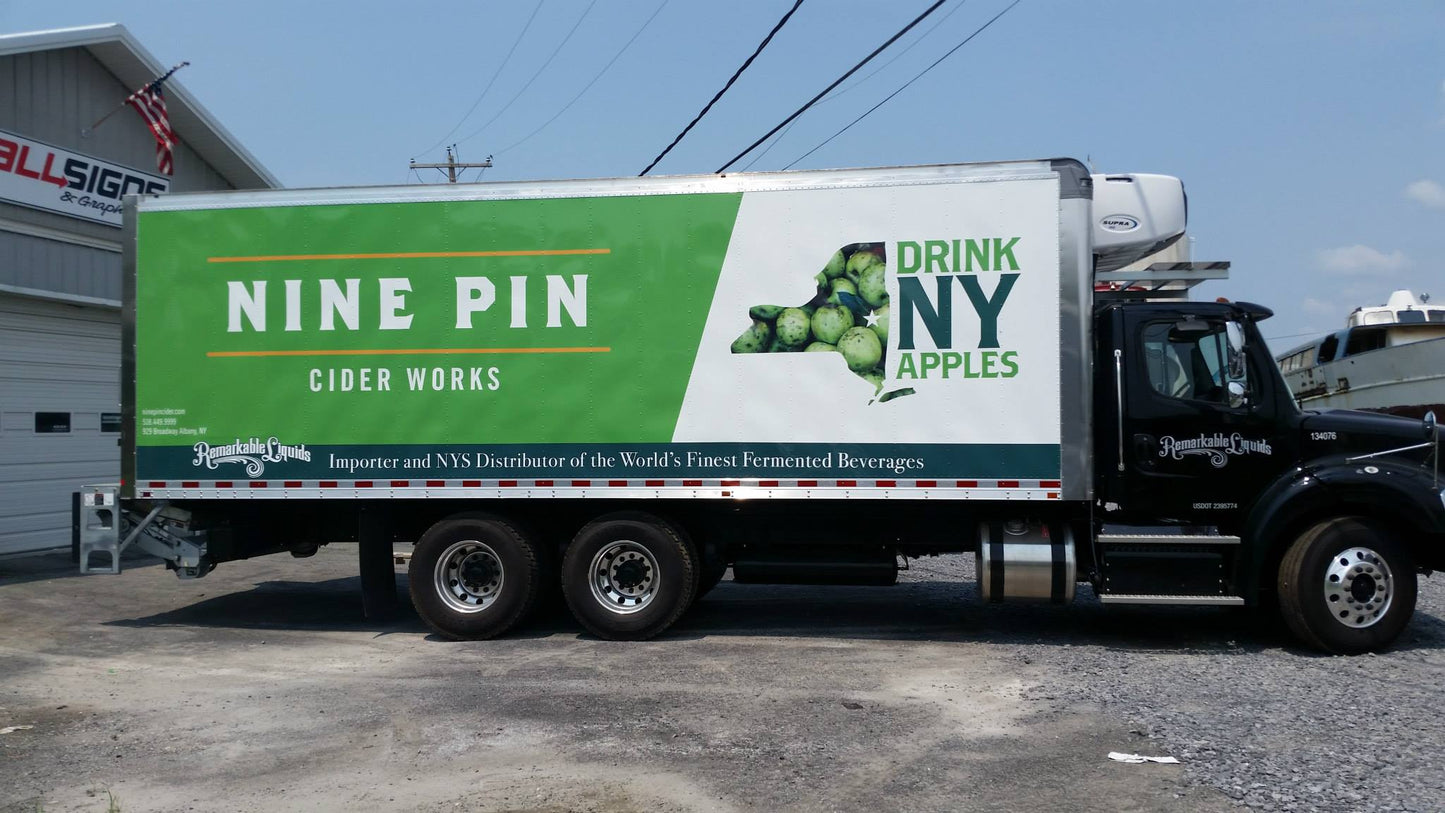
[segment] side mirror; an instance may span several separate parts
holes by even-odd
[[[1434,439],[1437,432],[1437,421],[1435,413],[1432,409],[1426,413],[1423,417],[1424,430],[1425,436],[1428,440]]]
[[[1231,349],[1237,352],[1243,351],[1244,345],[1244,335],[1242,327],[1238,322],[1231,321],[1226,323],[1226,333],[1228,342]]]
[[[1244,353],[1245,339],[1242,326],[1237,322],[1231,321],[1226,323],[1226,335],[1228,346],[1228,371],[1230,379],[1244,379],[1246,361]]]
[[[1239,408],[1245,406],[1247,403],[1246,389],[1243,383],[1236,381],[1231,381],[1227,383],[1228,404],[1230,408]]]

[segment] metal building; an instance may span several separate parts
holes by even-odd
[[[70,493],[81,484],[118,480],[121,262],[119,205],[122,194],[138,191],[185,191],[275,187],[279,184],[174,78],[164,85],[169,118],[177,139],[172,177],[157,173],[156,141],[137,112],[126,107],[91,132],[91,125],[168,68],[146,51],[124,27],[115,24],[0,36],[0,555],[69,545]]]

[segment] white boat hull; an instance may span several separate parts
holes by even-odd
[[[1418,416],[1433,409],[1445,419],[1445,338],[1436,338],[1367,352],[1283,374],[1287,383],[1303,409],[1349,409],[1379,411]]]

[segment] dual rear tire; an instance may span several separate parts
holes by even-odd
[[[575,618],[592,633],[609,640],[645,640],[670,627],[691,604],[697,589],[699,572],[696,553],[688,539],[670,524],[654,516],[636,511],[606,515],[584,526],[567,549],[562,565],[562,593]]]
[[[438,521],[418,540],[409,566],[409,590],[419,616],[440,635],[455,640],[492,638],[505,633],[530,616],[543,594],[553,588],[548,576],[556,577],[540,541],[503,517],[473,512]],[[662,519],[639,511],[605,515],[584,526],[568,547],[559,567],[562,595],[575,618],[591,633],[610,640],[640,640],[650,638],[670,627],[690,605],[697,593],[700,571],[696,551],[683,533]]]
[[[487,639],[503,634],[530,615],[542,591],[542,557],[535,541],[504,518],[482,513],[457,515],[435,523],[417,542],[408,569],[409,592],[419,616],[437,633],[452,640]]]

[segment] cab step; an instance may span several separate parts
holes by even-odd
[[[1237,606],[1242,606],[1246,603],[1243,597],[1224,595],[1174,595],[1152,594],[1106,594],[1098,595],[1101,604],[1172,605]]]
[[[1237,606],[1245,603],[1233,586],[1233,576],[1241,537],[1221,534],[1215,528],[1202,526],[1141,526],[1111,525],[1103,528],[1097,538],[1099,571],[1095,588],[1102,604],[1152,604]]]
[[[1105,533],[1099,535],[1097,540],[1100,545],[1238,545],[1241,541],[1239,536],[1200,534],[1143,534],[1121,533]]]

